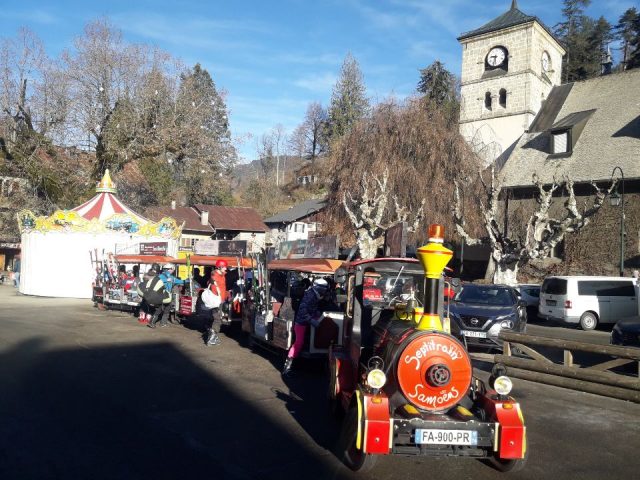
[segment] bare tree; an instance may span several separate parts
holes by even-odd
[[[419,209],[411,216],[410,209],[399,205],[397,196],[393,196],[396,218],[394,222],[384,223],[383,219],[388,218],[387,207],[391,194],[389,190],[389,170],[385,169],[381,179],[374,176],[371,182],[366,171],[362,175],[359,194],[355,196],[349,191],[343,193],[342,201],[344,208],[354,227],[361,258],[375,258],[378,249],[382,244],[384,232],[395,223],[402,221],[408,221],[409,217],[413,216],[413,223],[407,230],[415,231],[424,216],[423,208],[425,203],[424,198]]]
[[[484,223],[485,236],[478,238],[469,235],[465,227],[465,220],[462,212],[459,181],[455,181],[455,201],[453,211],[454,220],[458,234],[463,237],[468,245],[486,244],[492,249],[488,273],[496,283],[513,285],[517,283],[518,270],[532,259],[540,259],[548,257],[556,245],[569,233],[576,233],[589,223],[594,215],[598,212],[607,196],[612,192],[616,184],[615,179],[606,191],[601,190],[595,182],[591,182],[594,192],[594,197],[590,205],[585,201],[582,211],[578,208],[578,204],[574,190],[574,182],[567,176],[561,183],[554,180],[551,185],[545,186],[535,174],[532,181],[537,189],[537,208],[527,221],[523,234],[509,235],[504,229],[502,220],[504,203],[500,197],[503,188],[496,177],[495,164],[490,166],[490,178],[488,184],[480,172],[480,178],[484,191],[484,197],[478,200]],[[564,215],[556,219],[550,212],[553,202],[553,194],[561,188],[565,189],[568,196],[564,204]]]

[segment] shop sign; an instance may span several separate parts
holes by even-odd
[[[308,240],[294,240],[292,241],[281,242],[279,247],[278,256],[279,259],[295,259],[304,258],[306,244]]]
[[[196,239],[194,243],[194,250],[197,255],[218,255],[218,241],[214,240],[206,239]]]
[[[140,243],[140,255],[167,255],[168,243],[166,242],[148,242],[146,243]]]
[[[304,258],[338,258],[338,238],[335,234],[331,236],[319,237],[311,238],[307,240],[304,252]]]
[[[218,243],[218,255],[223,256],[236,256],[240,255],[245,256],[247,255],[247,240],[219,240]]]

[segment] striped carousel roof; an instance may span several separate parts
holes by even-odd
[[[102,179],[98,184],[96,190],[97,194],[92,199],[73,209],[78,214],[88,220],[96,218],[101,221],[105,220],[115,214],[127,214],[142,223],[147,223],[148,220],[130,209],[125,205],[115,196],[116,188],[110,177],[109,170],[107,169]]]

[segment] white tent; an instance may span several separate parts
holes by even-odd
[[[22,235],[22,250],[20,292],[24,294],[55,297],[92,298],[92,284],[96,276],[96,270],[90,259],[97,253],[100,258],[119,253],[138,253],[141,243],[167,243],[167,256],[175,256],[181,231],[172,218],[165,218],[156,224],[130,210],[115,196],[116,190],[107,170],[96,190],[97,194],[89,201],[72,210],[58,211],[48,217],[36,217],[31,211],[22,211],[17,215]]]

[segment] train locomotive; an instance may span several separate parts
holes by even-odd
[[[509,394],[513,383],[495,366],[488,383],[475,377],[469,355],[464,345],[449,333],[448,319],[443,313],[442,272],[453,253],[443,245],[443,227],[433,224],[429,230],[429,243],[418,250],[418,260],[405,258],[384,258],[354,262],[336,273],[336,279],[345,286],[344,324],[342,345],[329,349],[329,399],[332,411],[342,417],[343,422],[335,453],[354,471],[370,470],[380,455],[445,457],[449,456],[485,459],[500,471],[515,471],[524,467],[527,456],[526,429],[519,404]]]

